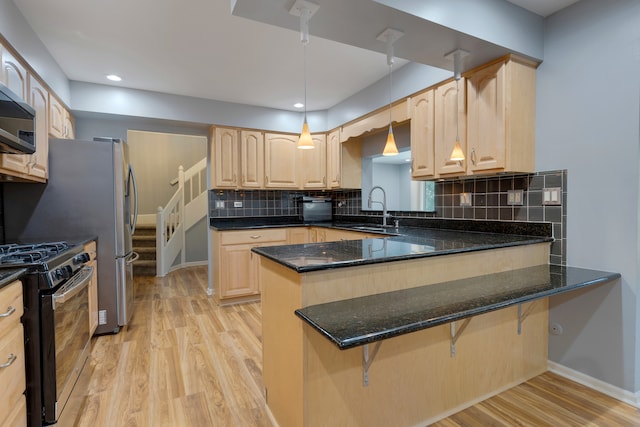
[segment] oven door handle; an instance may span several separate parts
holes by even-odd
[[[53,309],[55,310],[56,303],[64,303],[76,295],[86,287],[91,280],[93,275],[94,269],[92,266],[85,266],[80,270],[64,285],[52,296]]]

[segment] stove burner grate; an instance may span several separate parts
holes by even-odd
[[[10,244],[0,245],[0,264],[5,265],[35,263],[33,262],[43,261],[68,249],[70,245],[66,242],[47,242],[49,243],[27,244]]]

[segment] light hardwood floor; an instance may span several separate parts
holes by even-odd
[[[199,426],[271,426],[265,407],[261,374],[261,312],[259,302],[219,308],[206,294],[207,267],[194,267],[173,272],[164,278],[136,277],[135,310],[131,324],[116,335],[107,335],[94,338],[89,365],[91,376],[89,390],[76,425],[80,427],[163,426],[180,427]],[[636,409],[551,373],[545,374],[435,424],[439,427],[470,426],[640,426],[640,412]]]

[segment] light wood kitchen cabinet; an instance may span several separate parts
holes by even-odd
[[[51,136],[55,138],[65,138],[66,133],[65,128],[65,116],[66,110],[62,104],[58,101],[56,97],[49,93],[49,118],[48,116],[49,123],[49,127],[48,131]]]
[[[340,130],[336,129],[328,134],[327,139],[327,188],[332,189],[341,188],[341,151]]]
[[[0,75],[2,83],[6,86],[13,92],[24,100],[28,100],[28,76],[26,68],[4,47],[0,46],[1,65],[2,69]],[[22,154],[12,154],[6,153],[0,155],[0,173],[4,173],[10,175],[19,174],[18,176],[26,176],[28,173],[28,163],[31,157],[30,155]]]
[[[213,130],[211,139],[213,144],[213,148],[211,152],[213,159],[211,163],[213,167],[212,176],[212,180],[214,188],[236,188],[238,185],[238,130],[229,128],[215,127]]]
[[[48,124],[49,104],[49,93],[44,87],[33,75],[29,74],[29,97],[28,102],[34,109],[36,113],[35,138],[36,140],[36,152],[33,154],[28,166],[29,175],[38,180],[45,182],[48,176],[48,134],[49,128]]]
[[[297,154],[300,160],[301,167],[300,169],[300,182],[303,189],[323,189],[327,188],[327,146],[325,134],[312,134],[312,140],[314,145],[314,149],[298,150]]]
[[[239,155],[241,176],[240,179],[240,188],[253,188],[258,189],[263,188],[264,182],[264,136],[262,132],[254,131],[240,130],[240,151]]]
[[[288,240],[287,228],[275,228],[273,229],[261,229],[226,231],[212,231],[213,252],[211,261],[212,279],[215,300],[220,304],[224,304],[247,301],[259,298],[261,287],[258,273],[259,265],[259,258],[250,251],[254,247],[268,245],[286,245]]]
[[[64,135],[63,137],[67,139],[74,139],[75,137],[74,123],[74,119],[70,112],[66,109],[64,112]]]
[[[419,179],[424,179],[431,178],[435,175],[434,156],[434,141],[435,135],[434,126],[435,118],[434,113],[435,109],[434,104],[434,89],[429,89],[412,97],[410,101],[411,107],[411,144],[412,166],[412,178]]]
[[[510,172],[533,172],[535,167],[534,163],[535,153],[535,84],[536,64],[514,56],[508,57],[469,72],[467,76],[467,111],[468,115],[467,132],[467,174]]]
[[[89,300],[88,304],[89,312],[89,317],[90,335],[92,336],[98,325],[98,273],[96,242],[92,241],[84,244],[84,252],[89,254],[90,259],[86,266],[92,267],[94,269],[92,279],[88,286],[88,294]]]
[[[0,369],[0,383],[3,387],[2,398],[0,402],[0,425],[26,425],[26,404],[24,394],[26,386],[25,373],[24,342],[23,328],[20,319],[23,313],[22,285],[20,281],[16,281],[0,289],[0,340],[0,365],[4,365]]]
[[[435,172],[437,177],[444,177],[454,175],[462,175],[466,172],[465,161],[451,161],[450,158],[456,142],[456,133],[459,137],[459,142],[463,152],[467,152],[466,135],[466,81],[461,77],[459,81],[453,80],[436,87],[434,104],[435,110],[435,136],[434,140],[435,152]]]
[[[292,227],[288,229],[288,244],[304,244],[310,242],[310,232],[311,228],[307,227]]]
[[[283,134],[265,133],[265,188],[278,188],[282,189],[289,188],[300,189],[299,152],[297,145],[298,135]]]

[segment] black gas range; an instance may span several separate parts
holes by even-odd
[[[49,242],[24,242],[0,245],[0,268],[27,268],[27,273],[22,279],[23,287],[24,313],[22,319],[25,343],[26,388],[28,427],[55,424],[72,426],[75,415],[71,409],[65,410],[72,394],[84,394],[76,386],[88,356],[90,339],[88,285],[93,275],[93,268],[85,264],[91,259],[80,244],[64,241]]]

